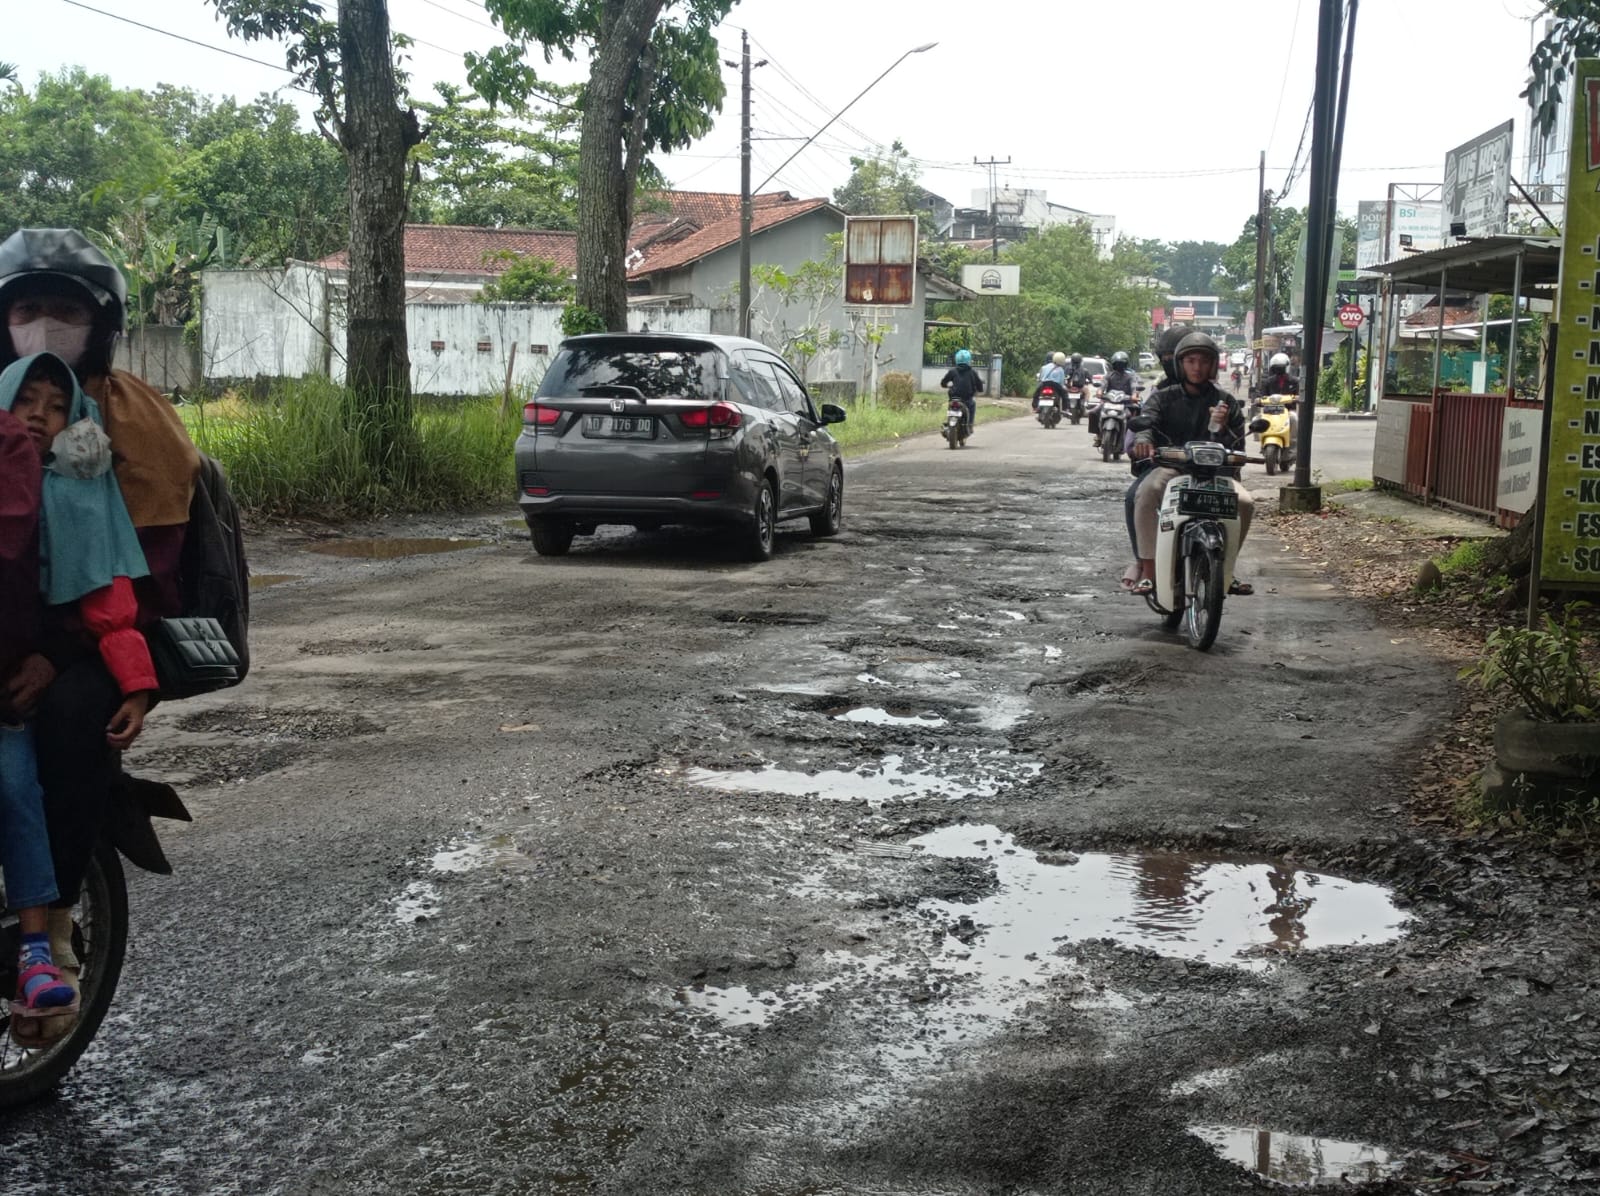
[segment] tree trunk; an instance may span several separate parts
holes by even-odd
[[[338,15],[344,93],[343,146],[347,160],[350,236],[347,306],[347,380],[368,460],[387,481],[404,465],[411,435],[410,371],[405,322],[404,226],[406,215],[405,165],[409,149],[422,139],[414,112],[399,109],[386,0],[342,0]]]
[[[607,0],[600,41],[586,89],[580,143],[579,183],[577,303],[597,313],[609,331],[627,330],[626,258],[630,201],[624,155],[625,137],[630,131],[623,118],[630,85],[665,0]]]

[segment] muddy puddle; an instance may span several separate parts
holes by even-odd
[[[808,772],[768,764],[759,769],[727,771],[692,767],[686,775],[693,784],[722,791],[758,793],[836,801],[864,800],[875,807],[894,802],[993,797],[1034,780],[1042,770],[1041,763],[1016,759],[1003,750],[960,749],[930,754],[916,762],[901,754],[887,754],[875,762],[851,768],[837,768]]]
[[[932,728],[948,726],[948,719],[928,711],[918,711],[908,707],[887,706],[883,707],[834,707],[824,712],[836,721],[888,727],[923,727]]]
[[[1362,1143],[1281,1133],[1263,1129],[1222,1125],[1190,1125],[1189,1132],[1211,1146],[1222,1158],[1276,1185],[1295,1188],[1313,1188],[1325,1185],[1356,1186],[1381,1183],[1400,1170],[1401,1165],[1380,1147]]]
[[[307,547],[308,551],[322,555],[369,560],[384,560],[465,550],[491,544],[489,540],[445,538],[369,538],[365,539],[341,539],[322,542]]]

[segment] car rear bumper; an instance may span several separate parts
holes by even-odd
[[[722,523],[747,521],[753,518],[755,491],[751,479],[736,475],[718,484],[720,488],[685,494],[611,494],[553,491],[544,495],[520,493],[519,504],[525,519],[551,517],[598,524],[625,524],[641,521],[669,523]]]

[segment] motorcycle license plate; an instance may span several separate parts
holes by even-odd
[[[1179,494],[1177,510],[1180,515],[1195,515],[1228,518],[1238,518],[1238,497],[1236,491],[1228,491],[1191,488],[1184,488]]]
[[[1041,409],[1048,408],[1053,408],[1056,402],[1052,399],[1042,399],[1039,404]]]

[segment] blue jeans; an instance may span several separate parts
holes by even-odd
[[[43,810],[43,794],[39,779],[31,724],[0,726],[0,870],[4,871],[6,906],[15,910],[51,904],[58,896]]]

